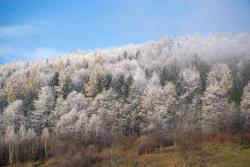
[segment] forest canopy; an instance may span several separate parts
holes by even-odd
[[[249,132],[250,126],[250,33],[234,33],[228,34],[194,35],[176,38],[164,38],[158,41],[154,41],[139,45],[129,45],[117,48],[99,49],[89,52],[79,51],[56,58],[39,61],[14,62],[0,66],[0,165],[7,163],[13,164],[17,161],[27,161],[49,156],[51,150],[49,146],[64,141],[71,143],[79,142],[83,145],[109,146],[117,143],[122,136],[154,134],[161,145],[178,142],[178,135],[190,130],[195,130],[204,135],[209,135],[222,132],[238,133],[243,132]]]

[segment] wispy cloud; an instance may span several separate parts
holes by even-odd
[[[30,49],[26,48],[23,48],[16,45],[10,44],[3,44],[5,45],[0,45],[0,64],[16,60],[16,61],[29,60],[35,60],[33,59],[39,60],[43,60],[47,58],[53,58],[64,54],[65,53],[61,50],[53,48],[43,47],[38,47]]]
[[[10,43],[6,43],[2,44],[0,42],[0,58],[5,57],[3,56],[13,55],[17,53],[19,53],[23,51],[23,49],[21,49],[21,48]]]
[[[18,61],[21,60],[26,60],[43,59],[50,58],[62,55],[64,53],[58,49],[48,47],[44,47],[42,46],[44,45],[40,44],[39,45],[35,43],[36,39],[36,35],[40,35],[40,37],[42,33],[46,32],[46,28],[53,26],[47,22],[46,24],[42,22],[43,23],[35,24],[19,24],[3,26],[0,26],[0,64],[16,60]],[[30,41],[34,41],[33,43],[29,43]]]
[[[34,25],[30,25],[26,24],[28,25],[12,25],[4,26],[0,27],[0,38],[17,37],[21,37],[33,34],[39,31],[39,27]]]
[[[61,55],[64,53],[61,51],[56,49],[43,47],[38,47],[40,48],[36,48],[36,49],[31,51],[27,53],[27,57],[29,58],[36,59],[43,59],[56,57]]]

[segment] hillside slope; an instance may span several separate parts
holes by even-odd
[[[220,142],[224,143],[231,142],[242,146],[249,145],[250,139],[250,33],[239,33],[235,34],[213,34],[206,36],[197,35],[175,38],[165,38],[159,41],[146,43],[141,45],[129,45],[117,48],[102,49],[86,53],[80,50],[75,53],[52,59],[42,61],[16,62],[0,66],[0,165],[16,164],[21,162],[40,161],[53,157],[63,157],[67,154],[92,159],[93,157],[83,150],[95,149],[99,153],[104,150],[111,149],[110,157],[113,167],[116,162],[116,148],[123,146],[125,141],[133,138],[135,153],[144,157],[144,153],[151,153],[174,145],[181,148],[181,152],[200,151],[204,141]]]

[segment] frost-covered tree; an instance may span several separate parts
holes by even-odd
[[[16,130],[18,130],[21,125],[24,125],[24,115],[22,107],[23,107],[23,104],[21,100],[16,100],[18,101],[15,101],[9,105],[8,106],[4,111],[3,116],[4,126],[14,126],[12,127]]]
[[[102,127],[103,123],[102,122],[102,117],[101,119],[100,115],[96,114],[92,114],[89,118],[88,120],[86,130],[85,128],[86,134],[88,136],[86,136],[88,140],[86,141],[93,141],[90,143],[96,144],[94,145],[98,144],[98,142],[102,136],[103,135],[102,131]]]
[[[131,87],[130,85],[130,89],[128,97],[126,102],[124,105],[124,111],[127,116],[127,122],[126,133],[131,134],[141,134],[142,128],[142,123],[145,117],[143,116],[145,116],[141,111],[141,105],[142,101],[141,98],[145,89],[147,86],[147,81],[145,77],[144,72],[143,70],[138,68],[135,73],[133,77],[133,81]]]
[[[192,96],[194,92],[198,85],[199,80],[200,76],[199,78],[199,72],[194,68],[190,66],[187,68],[183,69],[180,73],[180,77],[182,82],[180,86],[181,86],[183,90],[183,94],[181,95],[182,97],[180,98],[192,98]]]
[[[230,70],[228,66],[224,64],[224,65],[221,66],[219,72],[219,83],[218,83],[222,90],[225,96],[227,96],[229,92],[232,87],[232,78]]]
[[[24,126],[22,124],[21,127],[20,126],[18,133],[17,131],[18,140],[19,138],[18,142],[19,154],[19,158],[20,160],[24,160],[25,159],[26,147],[25,149],[26,135],[26,130]]]
[[[159,82],[159,77],[155,74],[154,73],[152,77],[144,91],[142,98],[142,109],[145,115],[147,124],[146,129],[147,131],[154,130],[152,131],[156,131],[160,132],[161,142],[168,136],[168,137],[172,137],[174,129],[175,118],[176,110],[175,112],[176,102],[176,93],[174,84],[167,82],[165,86],[162,88]]]
[[[245,85],[244,92],[242,98],[241,104],[241,108],[243,115],[243,116],[245,119],[245,130],[249,131],[250,127],[250,81],[246,87]]]
[[[124,133],[124,125],[125,119],[123,113],[121,113],[122,109],[122,103],[115,98],[114,92],[110,88],[107,92],[105,89],[102,94],[98,94],[94,100],[90,107],[90,112],[98,115],[99,118],[100,115],[100,120],[98,117],[98,120],[103,123],[102,124],[101,129],[98,131],[102,132],[103,136],[103,141],[104,143],[108,143],[112,142],[109,139],[110,137],[115,140]]]
[[[199,121],[200,119],[200,110],[198,109],[200,104],[199,105],[200,99],[200,95],[197,91],[199,84],[200,78],[200,74],[195,68],[190,65],[188,67],[181,70],[179,78],[179,83],[177,86],[179,91],[178,106],[179,107],[178,114],[178,118],[175,118],[178,120],[178,124],[181,126],[193,125]]]
[[[72,84],[73,90],[74,90],[78,92],[82,92],[84,88],[84,84],[87,83],[88,79],[88,73],[87,75],[88,70],[84,69],[79,69],[81,70],[78,70],[73,74],[72,79]]]
[[[73,133],[77,134],[77,138],[86,143],[97,144],[98,141],[101,141],[104,136],[101,136],[105,133],[101,133],[102,128],[104,128],[99,115],[95,114],[88,115],[84,110],[81,110],[75,118],[78,121],[74,120],[74,129],[71,130],[71,133]]]
[[[61,97],[57,98],[57,100],[56,105],[54,110],[51,114],[49,120],[50,118],[50,123],[51,127],[55,127],[56,124],[59,120],[61,116],[71,111],[73,108],[78,112],[83,109],[86,109],[88,106],[88,101],[85,96],[81,93],[77,93],[76,91],[72,91],[67,97],[65,100],[63,97]]]
[[[14,83],[12,82],[15,82],[11,79],[9,79],[6,86],[8,101],[10,103],[16,100],[16,97],[14,89]]]
[[[31,128],[27,130],[26,133],[26,139],[25,137],[26,141],[27,153],[28,160],[30,160],[34,159],[36,151],[37,141],[37,137],[35,131]]]
[[[43,129],[47,127],[48,129],[50,126],[49,117],[51,113],[54,109],[56,102],[56,97],[55,90],[51,87],[42,87],[42,88],[38,96],[38,98],[35,102],[35,110],[32,112],[31,117],[32,126],[37,132],[41,133]]]
[[[33,159],[35,151],[35,147],[37,143],[36,142],[36,135],[33,129],[31,129],[25,130],[27,129],[23,126],[21,126],[17,134],[18,138],[18,146],[19,154],[18,152],[19,160],[22,161],[29,161]]]
[[[72,108],[71,111],[61,116],[59,121],[57,122],[56,127],[56,131],[55,129],[56,133],[57,133],[61,136],[63,137],[61,138],[74,138],[75,132],[76,132],[75,123],[77,122],[78,118],[78,114],[76,109],[74,108]]]
[[[84,86],[84,90],[87,97],[95,97],[98,93],[102,91],[102,85],[103,69],[98,65],[96,65],[92,71],[91,71],[89,79],[87,84],[85,85]]]
[[[228,114],[228,102],[227,104],[228,99],[227,95],[231,88],[232,82],[230,72],[227,66],[225,65],[221,65],[217,70],[210,72],[208,81],[209,83],[204,94],[203,101],[202,113],[203,117],[203,122],[210,130],[214,130],[221,131],[227,128],[229,119]]]
[[[14,164],[15,160],[15,150],[16,152],[15,148],[18,140],[17,137],[17,136],[14,130],[14,127],[12,126],[7,126],[4,138],[6,144],[8,149],[9,162],[11,166]]]
[[[207,83],[207,79],[210,68],[210,66],[207,61],[197,55],[195,55],[191,63],[194,68],[195,66],[195,68],[199,73],[199,80],[196,91],[198,94],[202,95],[206,88]]]
[[[74,132],[76,132],[77,133],[79,138],[83,141],[87,141],[89,139],[88,132],[91,129],[88,129],[88,122],[89,118],[87,114],[84,110],[82,110],[78,112],[80,113],[74,118],[76,119],[74,123],[75,127],[74,128]]]
[[[225,107],[226,101],[226,100],[223,96],[223,92],[221,88],[219,87],[217,82],[212,84],[211,84],[207,87],[205,92],[204,94],[203,101],[202,114],[204,126],[207,127],[212,128],[212,130],[221,130],[223,124],[222,120],[224,120],[224,116],[223,111]]]

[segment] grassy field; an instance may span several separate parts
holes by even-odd
[[[132,149],[120,151],[113,149],[106,149],[97,154],[102,160],[95,166],[108,167],[169,167],[176,167],[197,166],[196,163],[188,165],[187,161],[197,160],[196,158],[197,154],[192,155],[191,152],[186,160],[183,155],[179,152],[177,147],[172,146],[158,152],[137,156]],[[199,160],[202,159],[202,166],[211,167],[250,167],[250,148],[239,146],[216,144],[203,144],[201,153]],[[71,158],[59,157],[55,158],[55,157],[49,159],[38,167],[48,167],[61,166],[66,162],[73,159]],[[17,167],[32,167],[32,163],[27,164],[23,164],[15,165]],[[117,156],[110,156],[112,151]]]

